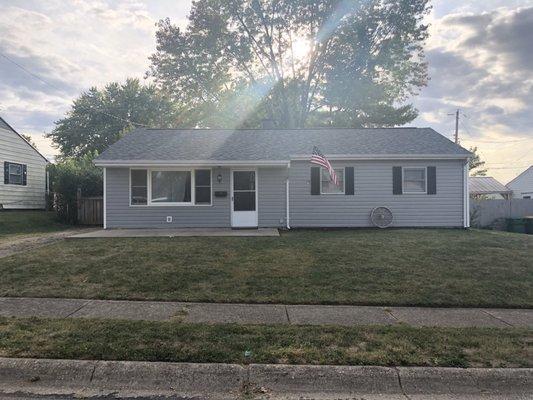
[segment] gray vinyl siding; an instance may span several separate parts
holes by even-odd
[[[463,227],[463,160],[429,160],[427,161],[370,161],[332,162],[333,167],[354,166],[355,195],[310,195],[310,163],[306,161],[292,161],[290,168],[290,227],[371,227],[369,216],[373,207],[386,206],[392,210],[394,217],[393,226],[432,227]],[[436,166],[437,195],[417,194],[392,195],[392,170],[392,166],[413,167]]]
[[[371,227],[369,216],[371,209],[378,206],[390,207],[394,215],[394,226],[463,227],[463,160],[435,160],[429,161],[371,161],[333,162],[334,167],[354,166],[355,195],[310,195],[310,163],[306,161],[293,161],[288,172],[284,167],[258,167],[258,213],[259,227],[284,227],[286,223],[286,179],[288,173],[290,180],[290,227]],[[231,227],[230,168],[213,168],[213,202],[211,206],[129,206],[129,168],[107,168],[106,183],[107,228],[227,227]],[[436,166],[437,195],[417,194],[392,195],[392,166],[415,167]],[[214,191],[228,191],[228,196],[224,198],[214,197]],[[173,217],[173,223],[165,223],[168,215]],[[220,173],[223,180],[218,184],[216,177]]]
[[[258,218],[260,227],[282,227],[286,226],[286,189],[287,169],[283,167],[281,168],[258,168],[258,188],[259,192],[258,203],[258,209],[259,213]]]
[[[211,206],[129,206],[129,168],[106,168],[106,216],[107,228],[168,228],[191,227],[230,227],[230,204],[229,183],[230,179],[229,170],[224,168],[214,168],[212,175],[213,185]],[[223,198],[214,197],[214,191],[228,191],[227,197]],[[167,224],[166,217],[173,216],[173,222]],[[218,184],[216,177],[220,173],[223,180]]]
[[[212,168],[213,193],[212,206],[129,206],[129,168],[106,168],[106,212],[107,228],[168,228],[191,227],[231,227],[231,213],[230,168]],[[284,224],[285,219],[285,190],[286,168],[258,168],[258,218],[260,227],[278,227]],[[214,196],[214,191],[227,191],[228,195],[224,198],[218,198]],[[173,216],[173,223],[166,223],[166,216]],[[216,178],[219,172],[222,176],[222,180],[219,184]]]
[[[0,181],[0,205],[6,209],[43,209],[45,205],[46,175],[46,162],[40,154],[35,151],[32,147],[13,131],[0,127],[0,167],[2,171]],[[20,185],[4,184],[4,161],[23,164],[27,165],[27,185],[24,186]]]

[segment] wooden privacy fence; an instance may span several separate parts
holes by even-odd
[[[81,197],[81,190],[78,190],[77,195],[77,223],[83,225],[103,225],[103,197]]]
[[[471,225],[474,227],[489,227],[494,224],[496,220],[510,218],[522,218],[528,216],[533,216],[533,199],[514,199],[476,200],[470,199],[470,207]]]

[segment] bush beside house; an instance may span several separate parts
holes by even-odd
[[[48,169],[50,176],[50,184],[52,195],[50,199],[59,219],[64,222],[76,224],[76,199],[78,188],[81,189],[82,196],[101,196],[103,193],[103,181],[102,170],[94,166],[93,159],[97,154],[96,153],[74,158],[66,158],[55,164],[49,165]]]

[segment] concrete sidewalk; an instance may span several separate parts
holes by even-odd
[[[15,317],[78,318],[95,318],[162,321],[173,320],[189,323],[281,324],[304,325],[337,325],[346,326],[369,325],[392,325],[401,323],[414,326],[465,327],[494,327],[498,328],[511,327],[533,327],[533,309],[451,308],[391,307],[363,306],[291,305],[269,304],[243,304],[127,301],[70,299],[40,298],[0,298],[0,316]]]
[[[278,229],[272,228],[244,229],[218,228],[185,228],[163,229],[114,229],[98,230],[90,232],[71,235],[67,239],[115,238],[133,238],[156,237],[248,237],[280,237]]]
[[[310,399],[412,399],[530,399],[533,392],[533,369],[476,369],[408,367],[280,365],[252,364],[248,365],[145,362],[22,359],[0,358],[0,394],[21,393],[40,395],[68,395],[74,398],[93,396],[112,398],[143,396],[183,396],[178,398],[225,399]]]

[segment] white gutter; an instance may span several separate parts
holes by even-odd
[[[174,161],[170,160],[95,160],[94,165],[101,167],[122,167],[165,166],[169,167],[178,166],[180,167],[193,166],[280,166],[288,164],[292,160],[310,160],[310,154],[302,154],[298,155],[291,155],[289,160],[178,160]],[[411,160],[434,159],[466,159],[471,156],[467,154],[334,154],[330,155],[325,155],[331,160],[396,160],[407,159]]]
[[[341,154],[335,154],[327,155],[326,153],[326,157],[331,160],[394,160],[407,159],[411,160],[426,159],[466,159],[471,156],[468,154],[349,154],[345,155]],[[290,155],[291,160],[310,160],[310,155]]]
[[[170,167],[179,166],[177,167],[198,166],[244,166],[248,167],[257,166],[286,166],[289,160],[206,160],[179,160],[175,161],[167,160],[95,160],[94,165],[101,167],[148,167],[153,166]]]

